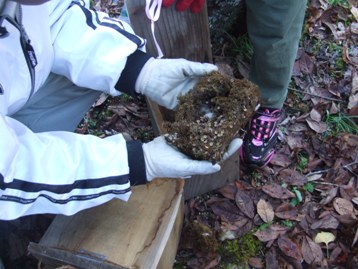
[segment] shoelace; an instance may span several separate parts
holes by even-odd
[[[270,111],[269,109],[265,109],[264,111],[259,114],[262,114],[258,117],[253,119],[251,125],[250,131],[251,133],[254,137],[253,141],[252,141],[254,145],[259,146],[263,145],[263,140],[267,139],[271,136],[275,126],[275,122],[279,120],[280,111],[279,110],[275,110],[271,112]]]
[[[151,29],[154,42],[158,53],[158,57],[156,58],[161,58],[164,56],[159,44],[155,36],[155,22],[159,19],[162,5],[162,0],[146,0],[146,4],[145,11],[148,18],[151,22]]]

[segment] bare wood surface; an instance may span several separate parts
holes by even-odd
[[[63,216],[57,216],[39,243],[39,245],[49,250],[66,250],[66,255],[61,256],[63,264],[73,265],[79,268],[88,269],[89,257],[91,258],[90,264],[94,265],[101,261],[112,265],[119,269],[126,268],[157,268],[163,252],[169,241],[173,228],[177,225],[181,225],[183,180],[167,180],[163,179],[154,181],[148,185],[134,187],[133,193],[128,203],[117,200],[113,200],[101,206],[83,211],[71,217]],[[177,244],[180,236],[177,234],[172,238],[173,242],[169,245],[176,248],[167,250],[172,253],[176,253]],[[167,268],[171,268],[173,260],[166,263]],[[41,256],[39,252],[34,252],[34,256]],[[54,253],[52,259],[59,261]],[[73,264],[74,259],[78,262]]]
[[[160,260],[158,264],[157,269],[169,269],[168,265],[173,265],[177,252],[178,245],[179,241],[178,240],[180,237],[183,224],[184,216],[184,203],[179,204],[181,207],[178,212],[180,212],[179,213],[175,221],[174,225],[167,243],[163,252]],[[172,268],[172,266],[169,267]]]
[[[207,8],[205,6],[199,14],[194,14],[189,11],[181,12],[176,12],[174,5],[169,8],[162,8],[161,15],[155,25],[155,36],[164,54],[164,58],[184,58],[190,60],[205,62],[212,62],[212,57],[210,35],[208,24]],[[126,3],[131,24],[137,34],[147,39],[147,51],[157,57],[157,52],[152,35],[151,28],[151,22],[147,17],[145,11],[145,0],[127,0]]]

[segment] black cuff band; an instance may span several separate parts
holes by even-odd
[[[128,56],[126,64],[117,83],[116,83],[115,87],[117,90],[132,96],[136,96],[135,88],[135,84],[138,76],[145,63],[151,58],[151,56],[139,50],[138,50],[129,56]]]
[[[131,186],[138,185],[146,184],[147,183],[146,176],[146,170],[142,144],[140,141],[127,141],[128,163],[130,171],[129,174],[129,178],[131,185]]]

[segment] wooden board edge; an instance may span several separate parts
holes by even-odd
[[[169,238],[161,257],[157,267],[157,269],[164,269],[173,268],[178,247],[180,239],[184,218],[184,200],[182,197],[182,200],[180,204],[179,213],[176,219]]]
[[[39,244],[31,242],[28,247],[28,251],[34,256],[42,263],[46,264],[46,266],[50,268],[54,268],[65,265],[70,265],[75,267],[79,269],[99,269],[97,268],[106,269],[130,269],[125,267],[120,266],[107,261],[98,256],[83,252],[84,253],[78,252],[78,253],[56,248],[53,247],[43,246]]]
[[[183,205],[184,197],[183,199],[184,187],[184,179],[173,179],[177,181],[176,188],[177,188],[176,192],[177,194],[173,200],[171,205],[172,211],[169,216],[171,217],[164,221],[166,224],[163,230],[158,234],[161,240],[161,242],[156,249],[152,249],[150,253],[135,262],[134,268],[149,269],[156,269],[162,257],[164,252],[168,250],[167,246],[171,243],[170,239],[175,239],[179,244],[179,237],[177,236],[173,237],[171,236],[178,223],[178,218],[182,219],[184,214],[183,211]],[[174,262],[175,256],[173,256],[172,264]],[[174,180],[172,179],[163,179],[166,180]],[[176,247],[175,249],[174,249],[176,254]]]

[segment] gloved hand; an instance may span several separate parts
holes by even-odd
[[[179,11],[184,11],[190,7],[192,13],[199,13],[204,5],[205,1],[206,0],[178,0],[177,4],[176,5],[176,10]],[[165,7],[170,7],[173,3],[174,5],[175,0],[163,0],[162,2],[162,6]]]
[[[214,173],[219,171],[221,168],[219,164],[212,164],[211,162],[205,161],[192,160],[172,146],[168,144],[163,136],[159,136],[152,141],[143,144],[143,149],[146,167],[147,180],[150,181],[155,178],[161,177],[176,178],[188,178],[194,175],[201,175]]]
[[[194,62],[183,59],[157,59],[151,58],[144,65],[137,79],[135,86],[136,92],[145,95],[153,101],[169,109],[174,109],[177,105],[179,96],[183,95],[192,90],[198,81],[200,76],[203,76],[217,70],[217,66],[207,63],[202,63]]]
[[[227,150],[224,154],[223,156],[223,160],[225,160],[227,159],[237,151],[238,151],[241,146],[242,146],[243,140],[239,138],[234,138],[230,143]]]

